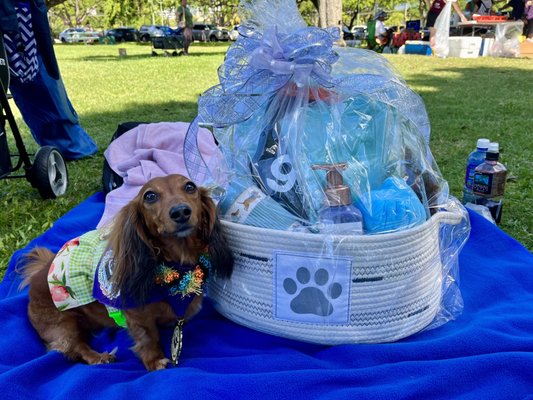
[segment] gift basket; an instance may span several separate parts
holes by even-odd
[[[237,261],[231,280],[213,277],[208,292],[219,312],[233,321],[270,334],[321,344],[389,342],[397,340],[427,328],[437,327],[457,316],[463,308],[458,283],[458,255],[470,230],[467,214],[458,201],[448,194],[448,187],[433,159],[429,147],[430,126],[423,102],[404,82],[381,55],[365,50],[335,46],[341,34],[337,28],[322,29],[305,25],[293,0],[242,0],[241,5],[242,20],[237,41],[229,48],[224,63],[219,69],[220,84],[204,92],[199,100],[199,112],[185,139],[186,165],[191,177],[209,172],[225,233]],[[196,133],[199,125],[211,127],[225,158],[226,167],[206,165],[197,150]]]

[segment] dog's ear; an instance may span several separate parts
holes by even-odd
[[[113,224],[109,238],[109,246],[113,252],[114,264],[112,280],[117,294],[120,292],[123,302],[132,302],[136,305],[141,306],[145,304],[153,284],[153,276],[156,265],[156,258],[146,234],[145,222],[136,202],[132,201],[125,206],[118,214]]]
[[[217,218],[210,237],[209,244],[209,253],[213,269],[219,276],[225,279],[229,279],[233,271],[234,259],[233,254],[228,245],[222,229],[222,225]]]
[[[221,225],[218,219],[217,208],[206,189],[202,188],[200,190],[202,209],[202,224],[200,227],[200,235],[203,242],[207,244],[209,248],[209,253],[212,267],[219,276],[226,279],[230,277],[233,270],[234,259],[231,251],[225,239]]]

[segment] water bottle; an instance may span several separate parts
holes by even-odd
[[[507,169],[503,164],[499,162],[499,143],[490,143],[486,156],[485,161],[476,167],[473,182],[473,194],[477,197],[476,204],[480,204],[486,206],[490,211],[492,216],[496,223],[500,223],[503,204],[503,198],[505,187],[507,173]]]
[[[463,204],[470,203],[475,204],[477,199],[473,192],[473,181],[476,167],[485,161],[485,157],[490,143],[489,139],[481,138],[477,140],[477,148],[468,156],[466,169],[464,186],[463,191]]]

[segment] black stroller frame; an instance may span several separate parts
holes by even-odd
[[[183,39],[175,36],[164,36],[160,37],[151,37],[152,49],[151,56],[156,56],[159,54],[154,50],[158,49],[162,49],[165,57],[174,56],[179,56],[183,54]]]
[[[25,146],[9,103],[8,91],[10,76],[9,68],[3,40],[3,33],[0,31],[0,178],[4,179],[21,178],[26,178],[31,185],[38,190],[42,198],[46,199],[61,196],[66,192],[68,184],[68,174],[66,164],[60,151],[52,146],[43,146],[39,148],[32,162]],[[6,121],[14,138],[18,154],[10,154],[6,131]],[[23,168],[25,174],[13,174]],[[18,157],[18,161],[13,166],[12,159]]]

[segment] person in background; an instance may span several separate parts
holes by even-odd
[[[446,0],[435,0],[431,3],[427,0],[425,0],[427,5],[429,9],[427,19],[426,27],[429,28],[430,38],[430,45],[433,50],[435,43],[435,36],[436,30],[434,26],[437,19],[446,4]],[[458,5],[457,1],[452,2],[452,6],[462,22],[466,22],[468,21]],[[492,1],[488,0],[486,1]]]
[[[524,0],[509,0],[506,4],[499,9],[500,12],[508,8],[512,8],[511,14],[510,14],[512,19],[517,21],[522,19],[524,12],[525,8],[525,4]]]
[[[527,21],[527,38],[526,40],[533,43],[533,0],[527,0],[525,4],[525,10],[524,14]]]
[[[176,19],[178,23],[178,27],[183,28],[184,40],[183,47],[184,45],[184,55],[189,55],[189,47],[193,40],[193,34],[192,30],[193,24],[193,19],[192,14],[187,4],[187,0],[182,0],[181,5],[177,8]]]
[[[388,32],[383,22],[387,19],[387,15],[385,11],[379,11],[375,17],[376,22],[375,29],[375,34],[376,42],[381,45],[387,45],[389,41],[389,37]]]
[[[468,0],[465,5],[465,7],[463,13],[467,19],[471,19],[474,13],[475,9],[475,0]]]
[[[481,15],[491,15],[492,13],[492,9],[493,3],[492,5],[492,0],[476,0],[476,6],[474,10],[474,14]]]

